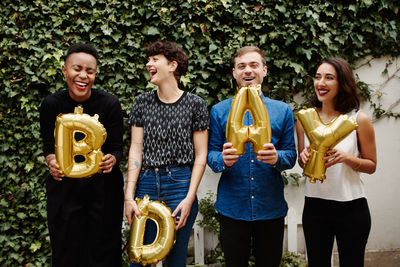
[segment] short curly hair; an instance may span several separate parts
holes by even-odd
[[[146,54],[148,58],[151,56],[162,54],[166,57],[168,61],[172,62],[173,61],[177,61],[178,65],[174,73],[175,79],[179,82],[181,76],[185,74],[188,68],[188,58],[186,54],[183,49],[179,47],[176,43],[168,41],[156,41],[149,46],[146,51]]]
[[[81,52],[89,54],[93,56],[96,60],[97,65],[99,65],[99,56],[97,50],[92,46],[88,44],[80,43],[78,43],[73,45],[68,48],[67,53],[65,57],[65,62],[66,62],[69,56],[74,53],[79,53]]]

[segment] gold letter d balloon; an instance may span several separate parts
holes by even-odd
[[[172,248],[175,242],[175,222],[171,214],[171,210],[163,203],[159,201],[150,201],[148,194],[142,199],[136,198],[137,205],[141,214],[141,218],[139,219],[134,215],[131,228],[128,252],[131,262],[140,263],[144,265],[149,264],[154,264],[166,257]],[[153,220],[157,226],[157,236],[152,244],[145,245],[143,244],[144,238],[145,227],[147,219]]]
[[[234,97],[231,106],[226,127],[226,137],[227,141],[232,143],[237,150],[235,154],[240,155],[245,153],[246,149],[246,143],[250,141],[253,146],[253,150],[256,155],[259,150],[263,150],[263,144],[271,142],[271,131],[268,113],[260,94],[261,85],[245,87],[240,88]],[[245,113],[248,109],[253,119],[253,125],[249,126],[243,126],[243,120]]]
[[[313,107],[308,109],[303,109],[297,113],[299,120],[310,143],[310,150],[311,148],[310,158],[304,168],[303,173],[310,178],[310,182],[315,183],[316,179],[320,180],[322,183],[325,178],[325,170],[326,172],[325,162],[323,159],[327,150],[333,148],[356,128],[357,128],[357,124],[354,118],[347,115],[339,115],[335,120],[328,124],[324,124],[321,120],[317,112]]]
[[[55,150],[56,158],[61,170],[64,172],[65,176],[72,178],[78,178],[89,177],[98,172],[99,172],[99,163],[101,162],[103,155],[101,148],[106,139],[107,135],[105,128],[98,120],[98,115],[92,116],[83,113],[83,108],[79,107],[75,107],[74,113],[60,114],[57,118],[55,124]],[[82,140],[76,141],[74,136],[76,132],[82,132],[85,136]],[[77,163],[74,158],[78,155],[84,157],[85,161]]]

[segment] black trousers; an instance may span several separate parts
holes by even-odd
[[[220,239],[227,267],[248,267],[249,257],[252,251],[255,258],[255,263],[257,267],[278,267],[282,258],[284,227],[284,217],[276,219],[251,221],[237,220],[219,214],[220,226]]]
[[[343,202],[306,197],[305,202],[302,220],[303,220],[303,229],[305,237],[309,267],[330,267],[334,238],[336,238],[339,256],[340,267],[360,267],[364,266],[364,258],[365,250],[371,226],[371,218],[366,198],[362,198],[347,202]]]
[[[63,178],[63,181],[56,181],[50,176],[47,181],[47,212],[49,231],[52,250],[52,267],[66,266],[71,267],[86,267],[93,266],[116,267],[122,265],[121,248],[121,231],[123,215],[123,180],[121,172],[118,169],[109,174],[97,174],[90,178],[81,179]]]

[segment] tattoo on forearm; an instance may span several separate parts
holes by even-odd
[[[138,169],[139,167],[139,162],[134,158],[129,158],[128,161],[128,171],[134,171]]]

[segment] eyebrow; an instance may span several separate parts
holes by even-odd
[[[327,77],[329,75],[336,77],[336,75],[332,73],[326,73]],[[322,74],[317,72],[315,75],[320,75]]]
[[[244,62],[240,62],[236,64],[238,65],[242,65],[253,64],[260,64],[260,63],[256,61],[253,61],[248,63]]]

